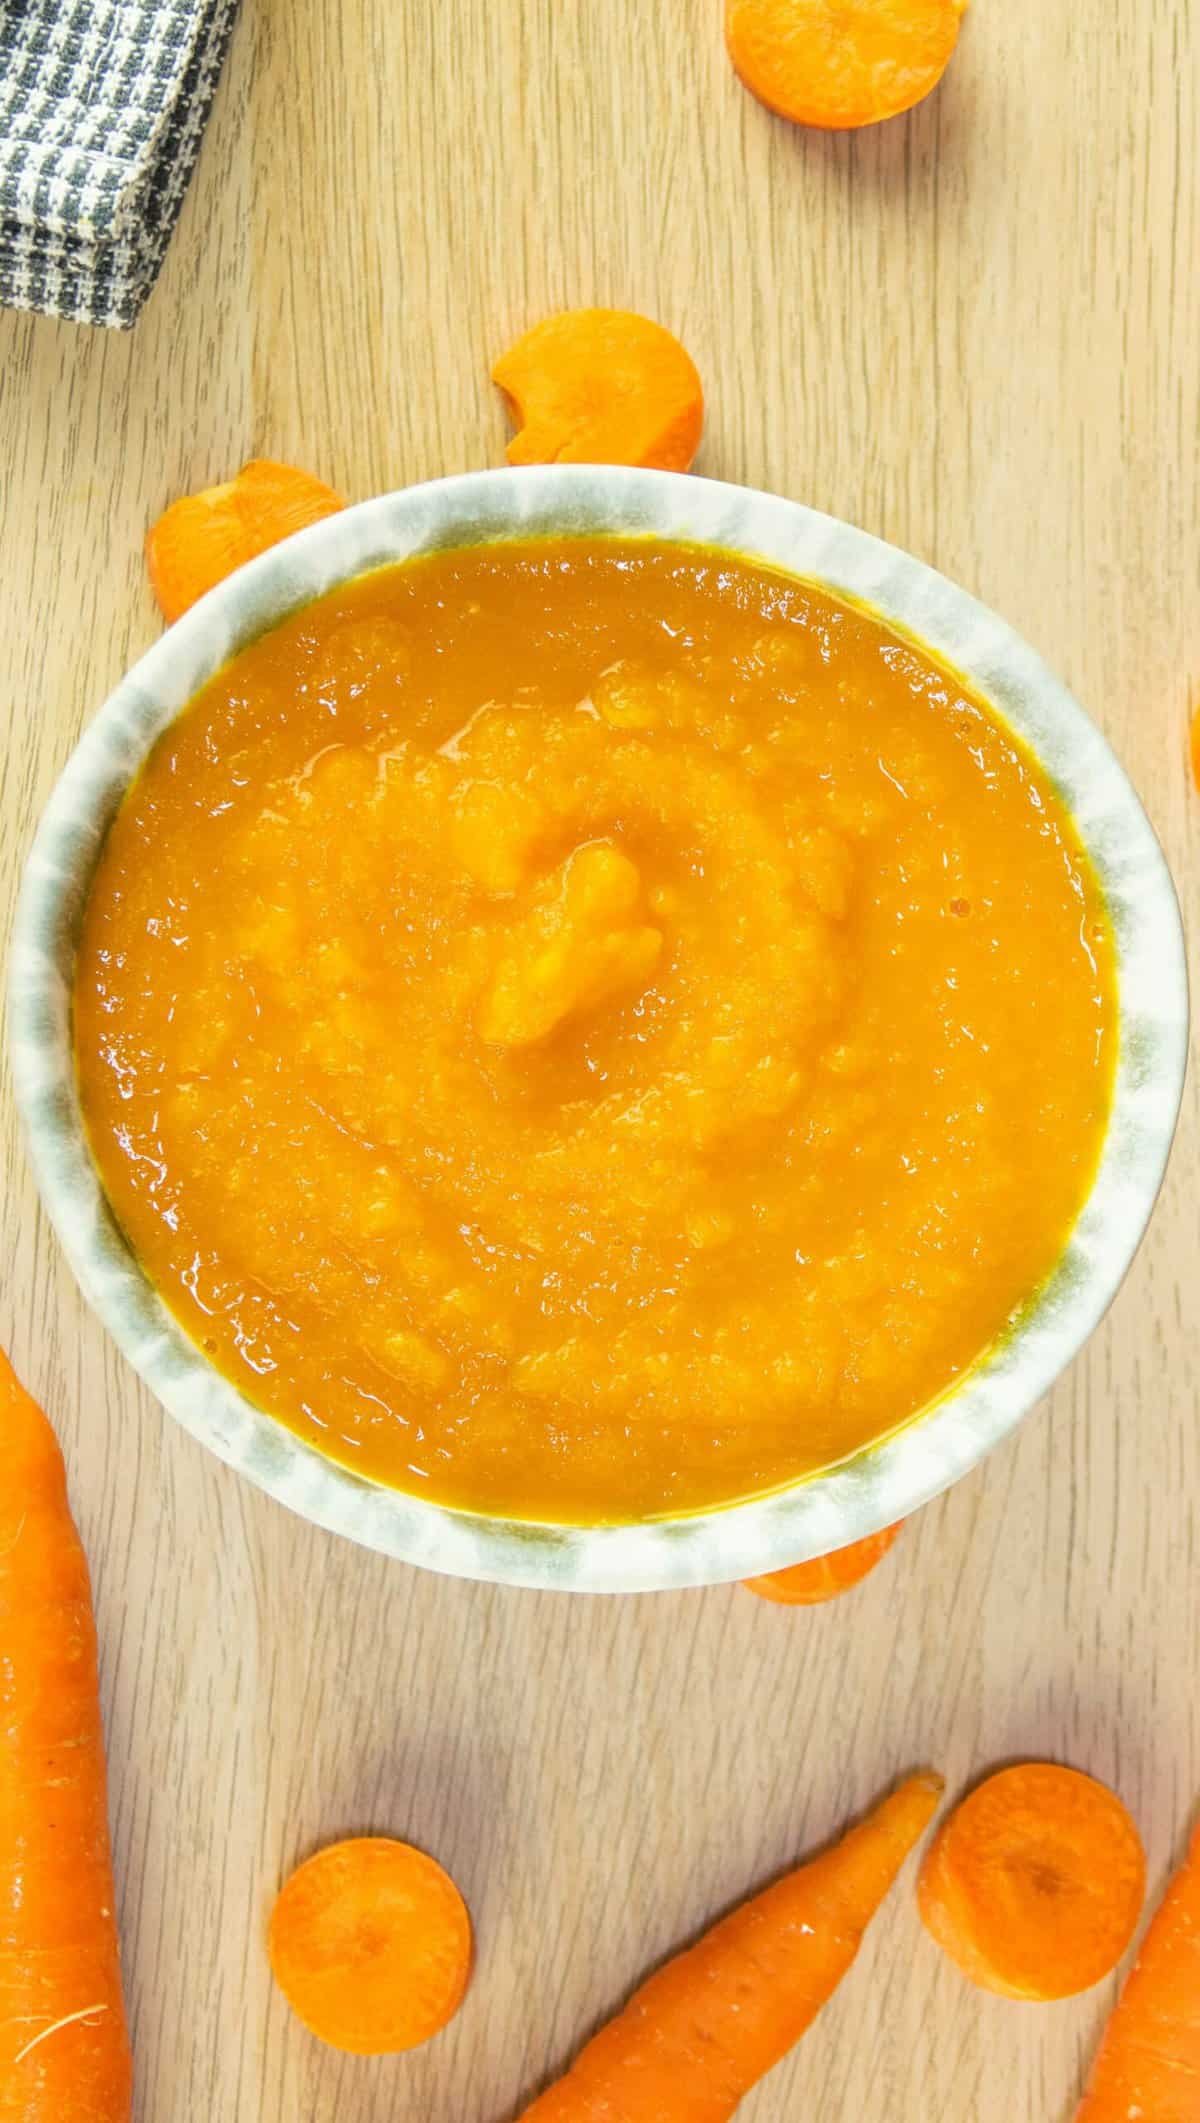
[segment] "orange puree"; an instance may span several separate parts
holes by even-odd
[[[313,604],[233,659],[162,738],[111,828],[86,913],[75,998],[78,1063],[90,1136],[116,1215],[154,1282],[191,1335],[253,1399],[337,1459],[387,1483],[482,1512],[593,1522],[715,1505],[831,1464],[920,1410],[993,1341],[1052,1268],[1091,1183],[1105,1124],[1116,1045],[1112,942],[1097,887],[1070,821],[1034,761],[961,683],[874,618],[771,571],[705,548],[599,539],[475,548],[375,572]]]

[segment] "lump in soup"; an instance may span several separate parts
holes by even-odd
[[[262,1407],[362,1474],[449,1504],[519,1517],[598,1522],[717,1506],[830,1465],[913,1416],[990,1346],[1055,1265],[1093,1178],[1109,1105],[1116,1042],[1112,943],[1098,888],[1070,819],[1036,763],[963,683],[872,615],[731,554],[654,542],[572,539],[450,551],[370,574],[313,603],[233,658],[159,741],[110,829],[86,910],[74,1000],[78,1069],[90,1138],[115,1213],[150,1277],[193,1339]]]

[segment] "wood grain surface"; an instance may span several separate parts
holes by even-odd
[[[1200,6],[1184,0],[976,0],[944,89],[909,118],[854,138],[798,133],[751,102],[726,67],[715,0],[249,0],[165,276],[133,336],[1,317],[0,914],[6,922],[35,817],[84,722],[157,628],[139,554],[144,525],[172,497],[261,451],[305,462],[354,496],[501,459],[506,422],[486,379],[490,357],[548,307],[606,301],[650,310],[682,334],[704,373],[712,408],[701,468],[808,500],[913,549],[1003,611],[1075,686],[1133,771],[1193,912],[1200,875],[1200,804],[1184,773],[1185,711],[1200,686]],[[1012,1755],[1056,1755],[1115,1782],[1145,1830],[1156,1887],[1200,1796],[1198,1166],[1194,1086],[1164,1199],[1123,1295],[1082,1359],[1009,1445],[914,1524],[884,1569],[841,1607],[788,1614],[736,1590],[602,1602],[441,1582],[337,1543],[251,1491],[163,1418],[82,1305],[35,1201],[4,1076],[0,1144],[0,1333],[59,1424],[96,1580],[140,2123],[504,2123],[643,1968],[730,1900],[821,1837],[910,1764],[940,1764],[954,1789]],[[971,1992],[922,1934],[906,1879],[843,1990],[799,2051],[745,2106],[749,2123],[1065,2123],[1111,1991],[1054,2007],[1017,2006]],[[358,2063],[319,2049],[271,1989],[262,1945],[265,1910],[284,1869],[326,1837],[389,1830],[429,1845],[461,1881],[478,1923],[478,1974],[449,2033],[412,2058]]]

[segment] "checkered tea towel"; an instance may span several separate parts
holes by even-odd
[[[134,323],[159,271],[196,158],[232,26],[238,0],[0,0],[0,303],[89,323],[128,328]]]

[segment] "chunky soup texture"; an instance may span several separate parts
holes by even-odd
[[[1044,775],[997,719],[915,644],[816,589],[724,553],[650,542],[584,539],[468,548],[377,571],[314,603],[234,658],[161,739],[110,830],[86,912],[74,1000],[78,1066],[90,1137],[116,1216],[166,1302],[215,1363],[267,1411],[363,1474],[449,1504],[517,1517],[600,1522],[706,1507],[762,1492],[837,1461],[920,1411],[988,1347],[1052,1269],[1090,1186],[1105,1126],[1116,1045],[1112,938],[1084,851]]]

